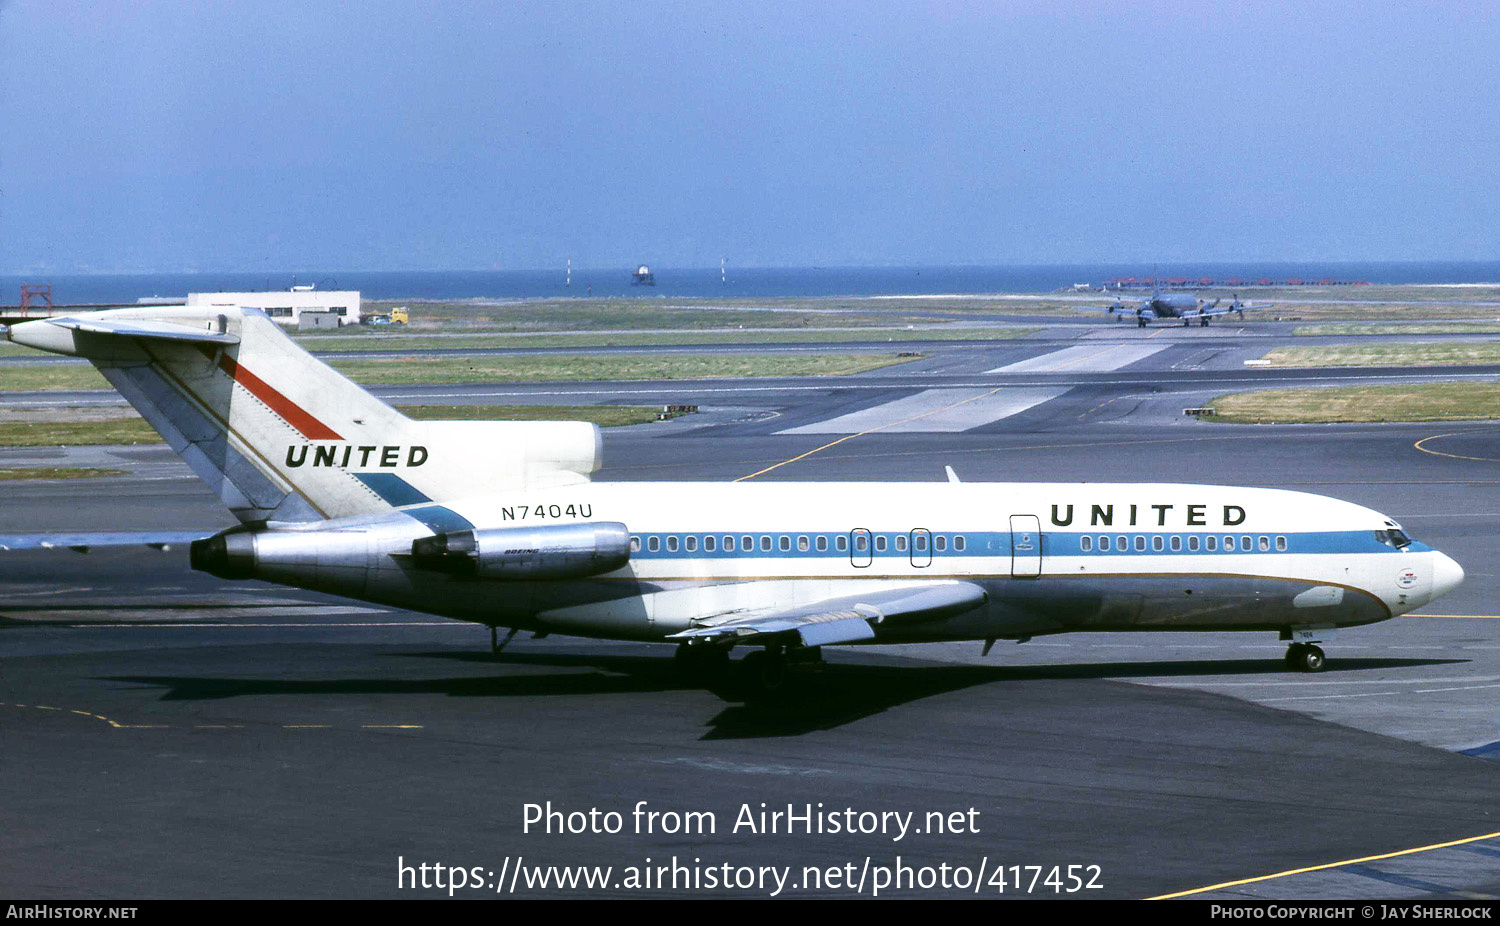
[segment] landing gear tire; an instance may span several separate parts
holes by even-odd
[[[1289,667],[1299,671],[1308,672],[1321,672],[1326,666],[1326,657],[1323,650],[1315,644],[1294,644],[1289,647],[1285,657],[1286,662]]]
[[[1147,324],[1145,318],[1141,316],[1137,316],[1138,326],[1139,328],[1143,328],[1147,327]]]
[[[747,699],[751,701],[773,701],[784,694],[789,689],[786,659],[781,652],[774,650],[763,650],[750,653],[739,664],[739,674]]]
[[[722,678],[729,666],[729,651],[726,647],[702,645],[692,646],[686,643],[678,644],[674,657],[674,664],[678,672],[688,681],[698,683],[709,682]]]

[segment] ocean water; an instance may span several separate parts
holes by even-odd
[[[334,272],[150,274],[136,275],[56,275],[0,276],[0,305],[18,303],[22,284],[51,284],[54,304],[131,303],[143,297],[180,297],[189,292],[283,290],[294,284],[315,284],[321,289],[356,289],[367,299],[544,298],[598,296],[668,297],[885,296],[932,294],[1041,293],[1123,277],[1282,279],[1330,279],[1376,283],[1475,283],[1500,281],[1500,262],[1162,264],[1156,267],[1133,265],[1065,265],[1031,266],[738,268],[730,265],[722,283],[719,268],[653,268],[657,286],[632,286],[632,268],[574,270],[570,287],[563,267],[548,271]]]

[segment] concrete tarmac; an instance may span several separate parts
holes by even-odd
[[[444,388],[475,401],[513,401],[491,393],[600,389],[599,401],[637,401],[630,391],[668,387],[706,410],[673,422],[607,431],[605,480],[733,479],[814,450],[758,479],[943,480],[945,463],[967,480],[1171,481],[1284,486],[1376,506],[1469,568],[1466,585],[1417,616],[1341,633],[1320,676],[1286,673],[1272,634],[1073,635],[1002,645],[982,659],[977,644],[840,650],[796,704],[753,709],[731,691],[688,687],[671,671],[669,647],[521,637],[494,660],[483,628],[256,583],[227,583],[187,569],[183,550],[7,554],[0,580],[0,773],[11,795],[0,808],[0,894],[45,898],[440,896],[447,890],[401,887],[397,862],[475,868],[484,886],[458,896],[504,896],[517,865],[613,865],[608,887],[516,890],[522,896],[766,896],[775,884],[706,888],[705,870],[789,871],[782,895],[854,895],[826,882],[835,867],[870,892],[883,869],[948,865],[989,872],[978,896],[998,895],[997,867],[1076,865],[1099,865],[1098,884],[1070,896],[1147,897],[1497,833],[1473,843],[1236,885],[1203,895],[1308,898],[1500,896],[1500,744],[1500,641],[1494,636],[1500,437],[1496,424],[1247,428],[1182,420],[1174,388],[1217,389],[1247,373],[1179,344],[1111,372],[992,375],[974,386],[1066,387],[1058,396],[1004,418],[945,433],[872,432],[819,451],[838,434],[780,433],[940,388],[970,388],[965,373],[910,373],[819,381]],[[0,504],[0,530],[220,528],[230,521],[217,502],[164,447],[0,451],[0,465],[109,465],[129,475],[90,481],[10,483]],[[975,812],[976,833],[736,833],[736,815],[759,804],[877,812]],[[623,813],[622,834],[524,832],[524,804],[550,801],[560,809]],[[715,833],[635,833],[630,811],[642,800],[649,811],[713,811]],[[626,867],[671,865],[674,857],[698,876],[696,884],[625,890]],[[1010,346],[961,358],[980,372],[1027,359]],[[974,896],[970,888],[902,886],[886,896]],[[1276,374],[1345,380],[1344,370]]]

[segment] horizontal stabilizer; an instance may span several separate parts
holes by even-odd
[[[210,329],[195,328],[179,324],[141,319],[117,320],[94,317],[88,318],[63,317],[48,319],[48,324],[94,334],[185,342],[231,345],[240,343],[239,335],[218,332]]]

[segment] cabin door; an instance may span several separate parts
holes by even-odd
[[[1033,515],[1011,515],[1010,519],[1011,539],[1011,576],[1018,578],[1035,578],[1041,575],[1041,528],[1039,518]]]

